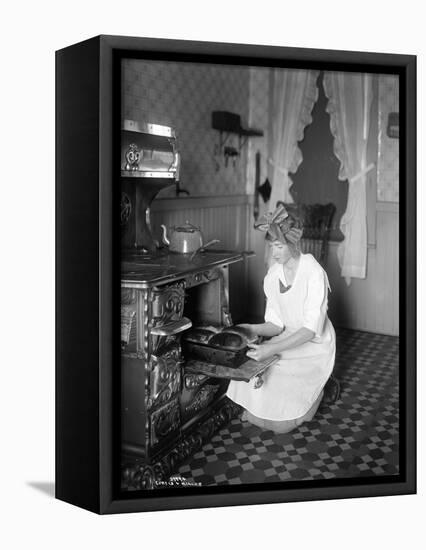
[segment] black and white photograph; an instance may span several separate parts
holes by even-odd
[[[2,82],[0,106],[2,125],[2,389],[2,523],[0,546],[9,549],[59,550],[155,547],[160,550],[295,549],[399,550],[424,537],[425,375],[424,238],[426,234],[424,138],[425,56],[424,25],[419,2],[290,2],[196,1],[125,2],[27,0],[2,6]]]
[[[116,150],[120,165],[121,313],[120,408],[121,442],[121,488],[123,492],[176,488],[255,485],[323,480],[390,479],[400,473],[399,318],[399,142],[400,86],[398,74],[150,60],[136,57],[121,59],[120,151]]]

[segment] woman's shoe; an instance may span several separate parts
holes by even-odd
[[[339,399],[340,395],[340,382],[332,375],[331,375],[324,387],[324,395],[323,402],[327,404],[333,404]]]

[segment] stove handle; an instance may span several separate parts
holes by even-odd
[[[179,333],[192,327],[192,321],[184,316],[182,319],[175,321],[159,326],[151,328],[151,335],[158,336],[172,336]]]

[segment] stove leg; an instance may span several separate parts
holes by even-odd
[[[225,397],[214,413],[185,435],[179,443],[163,457],[150,465],[140,462],[124,465],[122,472],[122,490],[144,490],[185,486],[185,479],[178,476],[173,476],[181,465],[206,443],[222,427],[241,414],[242,408]]]

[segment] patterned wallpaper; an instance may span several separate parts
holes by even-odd
[[[260,129],[264,131],[264,136],[249,139],[248,150],[247,182],[246,189],[248,194],[253,194],[255,186],[255,160],[256,152],[260,151],[260,184],[262,184],[267,176],[267,154],[269,114],[269,90],[270,68],[263,68],[254,67],[250,69],[250,97],[249,126]]]
[[[192,196],[232,195],[245,194],[247,157],[247,147],[243,147],[241,157],[225,166],[224,157],[218,153],[219,133],[211,128],[211,111],[216,110],[225,110],[240,114],[243,126],[248,124],[249,104],[249,74],[250,68],[246,67],[190,63],[127,59],[122,63],[122,118],[138,120],[173,126],[176,130],[181,158],[180,187],[189,190]],[[226,144],[238,148],[238,136],[231,135]],[[174,196],[174,189],[161,191],[161,196]]]
[[[388,116],[389,112],[399,112],[399,84],[398,77],[394,75],[379,75],[379,136],[378,159],[377,188],[377,198],[379,201],[394,202],[399,202],[399,139],[387,137],[386,131]]]
[[[204,196],[250,194],[254,191],[256,150],[261,152],[261,166],[260,183],[264,181],[267,175],[266,159],[267,155],[269,104],[269,79],[270,69],[266,68],[127,59],[122,62],[122,118],[142,120],[176,127],[181,155],[181,187],[189,190],[192,196]],[[391,75],[379,75],[379,132],[377,196],[379,201],[399,202],[399,140],[386,137],[386,131],[388,112],[398,112],[399,93],[397,76]],[[251,138],[242,149],[241,157],[225,166],[223,155],[218,154],[219,133],[211,128],[211,114],[212,110],[227,110],[241,115],[242,125],[262,129],[265,135],[261,138]],[[225,144],[238,148],[238,136],[231,135]],[[165,189],[159,196],[174,196],[174,189]]]

